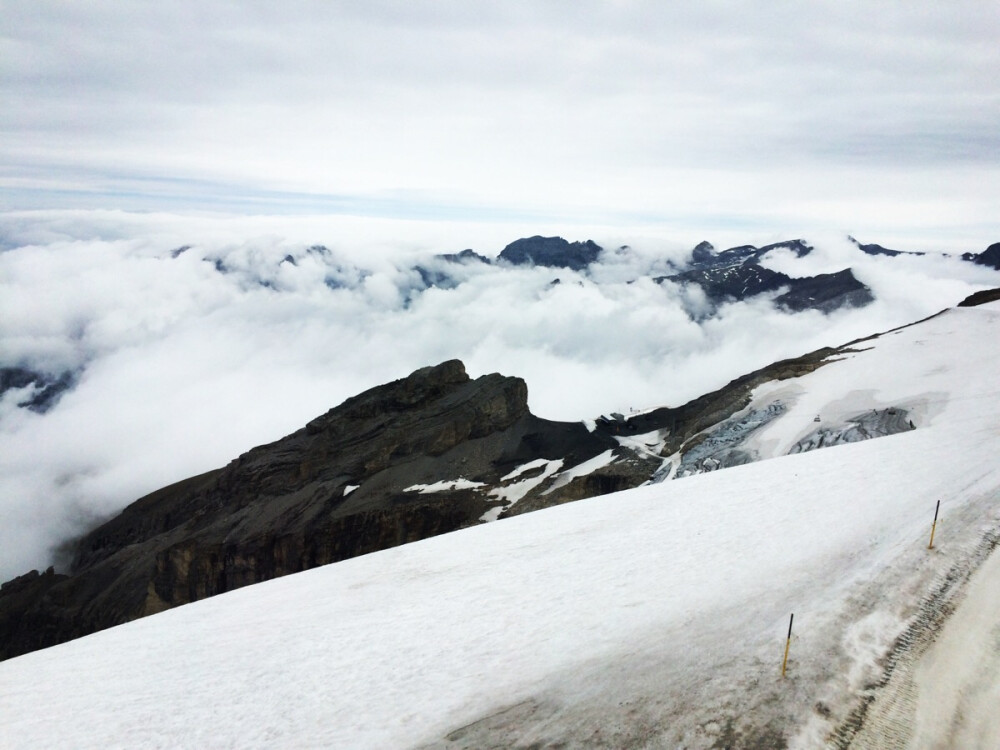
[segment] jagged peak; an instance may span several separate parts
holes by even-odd
[[[509,244],[500,252],[499,259],[515,265],[534,265],[569,268],[581,271],[598,258],[603,249],[592,240],[570,242],[561,237],[545,237],[538,235],[519,239]]]
[[[716,252],[713,244],[707,241],[700,241],[693,249],[691,253],[691,258],[693,263],[708,263],[712,261],[716,255]]]

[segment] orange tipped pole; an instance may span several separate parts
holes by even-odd
[[[785,678],[789,652],[791,635],[792,633],[792,626],[794,618],[794,613],[791,613],[788,632],[781,673],[782,678]]]
[[[938,499],[934,516],[928,549],[933,549],[934,537],[939,511],[940,505],[940,501]]]

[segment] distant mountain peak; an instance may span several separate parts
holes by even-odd
[[[569,268],[577,271],[585,269],[588,265],[596,260],[602,251],[601,247],[591,240],[583,242],[570,242],[561,237],[546,237],[536,236],[519,239],[507,245],[498,258],[514,265],[535,265],[549,267]]]
[[[1000,271],[1000,243],[994,243],[981,253],[974,255],[970,258],[976,265],[983,265]]]
[[[702,241],[695,246],[691,254],[692,263],[699,264],[707,264],[712,262],[717,255],[713,244],[707,241]]]

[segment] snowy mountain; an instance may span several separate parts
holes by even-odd
[[[251,584],[501,518],[671,478],[742,464],[772,455],[753,440],[758,432],[788,409],[781,397],[760,403],[750,398],[757,388],[811,371],[854,349],[826,349],[762,368],[681,406],[573,423],[540,419],[529,411],[527,386],[522,379],[493,374],[472,380],[459,360],[445,362],[353,397],[285,438],[247,452],[226,466],[164,487],[130,504],[124,511],[63,547],[72,561],[67,572],[28,573],[5,583],[0,591],[0,658],[8,658]],[[905,406],[828,421],[784,452],[795,452],[914,429]]]
[[[694,474],[466,529],[230,592],[0,664],[5,747],[129,746],[406,748],[597,747],[997,747],[1000,739],[996,705],[1000,656],[992,630],[1000,615],[1000,566],[992,552],[1000,539],[1000,471],[994,459],[1000,413],[996,376],[1000,360],[1000,306],[995,302],[948,312],[830,352],[779,380],[746,381],[747,395],[727,417],[707,421],[686,453],[667,448],[676,423],[640,432],[643,417],[653,425],[668,412],[609,419],[620,445],[640,446],[660,456],[660,477]],[[786,677],[780,676],[789,618],[795,613]],[[556,476],[524,463],[510,475]],[[712,472],[736,452],[753,461]],[[686,465],[684,460],[698,444],[713,447]],[[933,549],[928,549],[932,518],[940,500]],[[854,443],[882,431],[893,435]]]

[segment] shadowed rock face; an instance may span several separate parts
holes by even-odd
[[[964,260],[972,262],[978,265],[983,265],[1000,271],[1000,243],[994,243],[981,253],[963,253],[961,257]]]
[[[982,290],[971,295],[958,304],[958,307],[972,307],[995,301],[1000,300],[1000,288],[986,290]]]
[[[974,262],[980,265],[984,265],[994,269],[1000,270],[1000,243],[994,243],[976,257]]]

